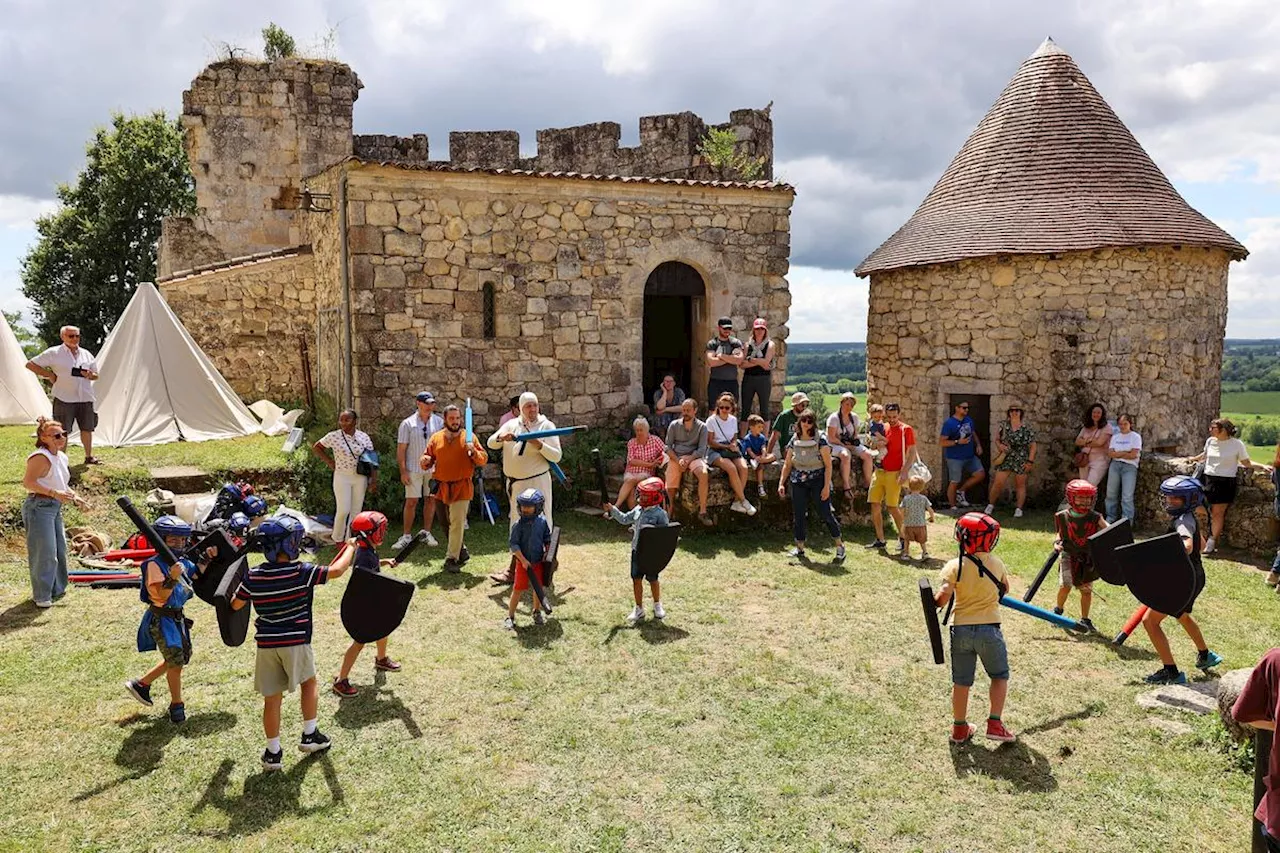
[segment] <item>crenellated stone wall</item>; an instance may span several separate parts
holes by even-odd
[[[425,164],[429,162],[429,148],[428,137],[424,134],[416,134],[406,137],[383,135],[355,135],[353,142],[353,152],[356,157],[376,162],[391,161],[413,165]]]
[[[694,341],[710,339],[716,316],[728,313],[744,329],[757,314],[770,318],[773,335],[785,341],[790,300],[787,284],[791,190],[651,185],[581,179],[423,171],[350,162],[322,176],[331,186],[339,172],[347,173],[350,269],[355,337],[355,400],[362,413],[376,418],[399,412],[413,391],[426,386],[445,396],[471,396],[479,417],[525,388],[539,392],[548,410],[575,423],[595,423],[642,402],[641,332],[646,279],[658,263],[684,261],[701,273],[707,290]],[[326,260],[336,244],[338,211],[312,219],[312,233],[326,296],[316,301],[322,310],[342,300],[335,262]],[[774,400],[781,399],[785,366],[785,344],[781,345]],[[487,290],[493,293],[493,337],[484,336]],[[705,387],[705,367],[699,358],[694,374]]]
[[[938,473],[941,455],[937,440],[942,421],[949,415],[949,393],[991,395],[992,437],[1010,403],[1022,403],[1029,424],[1037,431],[1041,453],[1030,487],[1051,503],[1059,500],[1085,406],[1100,400],[1113,418],[1121,412],[1133,413],[1147,448],[1183,453],[1198,451],[1208,421],[1219,412],[1219,383],[1226,312],[1228,254],[1220,249],[1160,246],[1045,255],[1002,256],[871,274],[868,322],[868,397],[876,402],[900,401],[904,420],[917,428],[922,458]]]

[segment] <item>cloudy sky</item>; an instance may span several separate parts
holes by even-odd
[[[792,224],[792,341],[864,340],[867,284],[851,275],[854,266],[908,217],[1020,64],[1048,34],[1066,49],[1190,202],[1244,242],[1253,255],[1232,267],[1228,334],[1233,337],[1280,337],[1280,53],[1280,19],[1263,0],[1198,0],[921,2],[917,0],[616,0],[551,0],[499,2],[448,0],[261,0],[253,4],[208,0],[45,3],[41,0],[0,0],[5,13],[0,42],[0,199],[0,308],[27,308],[19,292],[19,261],[34,238],[32,219],[51,208],[55,184],[72,179],[83,162],[83,142],[113,111],[179,110],[182,90],[224,43],[258,51],[262,26],[270,19],[291,32],[304,49],[332,51],[355,68],[365,86],[354,112],[357,133],[428,133],[435,157],[447,156],[448,130],[515,128],[531,150],[536,129],[613,119],[623,126],[623,144],[637,143],[639,115],[691,110],[715,123],[733,109],[774,103],[776,174],[798,188]]]

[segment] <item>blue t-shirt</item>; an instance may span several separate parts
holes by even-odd
[[[745,455],[749,450],[758,456],[763,454],[767,444],[767,436],[763,433],[757,435],[749,433],[740,440],[740,447]]]
[[[974,437],[975,427],[973,419],[967,415],[957,420],[954,416],[947,419],[942,426],[941,436],[953,441],[957,441],[966,437],[971,439],[969,443],[961,445],[954,445],[944,448],[944,458],[955,460],[967,460],[976,457],[976,442],[972,440]]]
[[[353,567],[376,573],[380,573],[380,563],[379,558],[375,549],[357,545],[353,563]]]
[[[530,563],[542,563],[550,543],[551,533],[550,528],[544,516],[538,515],[531,518],[523,517],[512,527],[509,538],[509,548],[519,550]]]

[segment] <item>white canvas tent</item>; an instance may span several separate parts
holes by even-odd
[[[50,401],[36,376],[25,368],[27,359],[6,319],[0,313],[0,424],[33,424],[39,416],[49,417],[51,410]]]
[[[142,283],[137,290],[97,355],[101,378],[95,382],[99,421],[94,433],[94,444],[111,446],[152,445],[182,440],[202,441],[250,435],[258,431],[258,422],[187,332],[152,283]]]

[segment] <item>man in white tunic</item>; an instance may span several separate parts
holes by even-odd
[[[562,456],[559,436],[522,442],[514,440],[517,435],[556,429],[555,424],[540,413],[538,399],[534,393],[526,391],[520,397],[520,416],[508,421],[489,437],[487,444],[489,448],[503,451],[503,471],[506,479],[510,510],[510,525],[514,526],[520,515],[515,496],[526,489],[535,488],[541,491],[545,500],[544,516],[549,526],[554,527],[552,512],[552,477],[549,464],[558,462]],[[494,580],[509,582],[507,575],[495,575]]]

